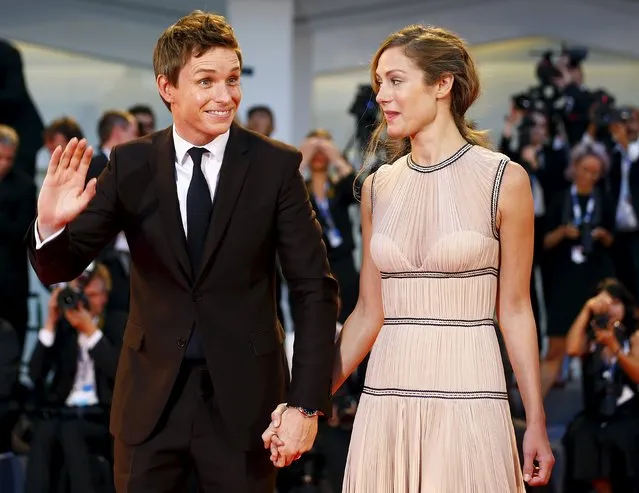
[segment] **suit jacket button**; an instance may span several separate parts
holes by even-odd
[[[202,300],[202,296],[201,293],[197,292],[195,292],[192,298],[194,302],[200,302]]]
[[[183,348],[186,346],[186,342],[187,342],[185,337],[179,337],[177,340],[177,344],[179,348]]]

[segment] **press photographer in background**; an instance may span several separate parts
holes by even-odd
[[[356,175],[355,171],[336,146],[329,132],[322,129],[310,131],[300,147],[303,156],[299,171],[306,177],[306,183],[312,206],[322,227],[330,268],[339,284],[340,291],[339,324],[343,323],[353,310],[359,294],[359,275],[354,262],[354,249],[353,224],[350,217],[349,207],[356,202],[353,188]],[[325,479],[334,493],[341,491],[354,414],[362,390],[365,367],[365,362],[333,398],[332,415],[320,418],[317,440],[311,452],[278,473],[277,488],[279,493],[313,493],[321,491],[320,483]]]
[[[637,111],[628,107],[622,107],[610,114],[609,131],[614,144],[611,154],[611,169],[609,175],[608,182],[612,196],[616,201],[616,227],[617,231],[613,247],[615,267],[617,276],[635,298],[639,295],[639,143],[637,139]]]
[[[300,147],[302,154],[300,172],[307,178],[306,183],[312,206],[323,229],[323,239],[327,249],[328,259],[332,273],[339,283],[341,304],[338,321],[343,324],[354,308],[359,294],[359,274],[355,267],[354,256],[355,243],[353,233],[353,224],[350,217],[349,207],[356,202],[353,190],[353,186],[356,174],[352,166],[343,156],[333,141],[330,133],[322,128],[310,132]]]
[[[558,195],[548,209],[545,232],[544,247],[549,267],[547,271],[551,277],[548,281],[549,290],[547,301],[547,333],[549,340],[548,351],[542,363],[542,390],[544,397],[556,381],[560,371],[565,351],[565,336],[584,303],[591,295],[601,280],[614,275],[610,248],[612,244],[615,225],[615,203],[598,183],[608,169],[608,156],[602,145],[582,144],[573,149],[569,176],[572,180],[572,186]]]
[[[522,121],[524,116],[533,111],[539,111],[545,114],[549,120],[551,141],[557,136],[565,139],[570,147],[579,142],[589,123],[589,110],[592,98],[590,92],[584,84],[582,65],[588,55],[588,49],[580,47],[569,47],[564,45],[558,54],[550,50],[542,52],[535,69],[538,84],[521,93],[512,96],[513,104],[517,111],[515,115],[507,118],[505,131],[513,137],[517,136],[517,128]],[[521,149],[522,145],[515,141],[512,150]]]
[[[569,154],[562,131],[558,133],[556,126],[552,127],[549,116],[545,112],[543,103],[538,110],[533,102],[522,96],[513,100],[511,111],[506,121],[499,150],[509,155],[512,160],[520,163],[528,173],[534,200],[535,226],[533,272],[531,279],[531,300],[536,321],[539,327],[542,301],[546,298],[548,274],[547,267],[543,253],[544,223],[548,204],[569,185],[565,177],[566,170],[569,160]],[[538,330],[538,346],[542,348],[541,333]],[[542,297],[536,288],[539,280],[542,287]],[[526,110],[526,106],[534,108]],[[541,279],[537,278],[541,273]]]
[[[81,277],[64,287],[56,287],[51,293],[46,321],[38,336],[38,341],[29,363],[30,377],[34,385],[40,412],[34,419],[33,436],[28,457],[26,493],[48,493],[57,480],[55,472],[60,470],[61,461],[67,472],[71,493],[94,493],[89,453],[96,451],[110,456],[109,413],[120,348],[126,322],[126,313],[105,311],[111,286],[108,270],[101,264],[91,264]]]
[[[567,335],[566,348],[568,355],[581,358],[584,409],[570,424],[564,438],[567,462],[567,479],[584,482],[593,487],[597,493],[636,492],[639,485],[639,400],[637,396],[639,380],[639,334],[634,314],[636,306],[633,298],[624,286],[615,279],[605,279],[597,288],[596,295],[585,303]],[[573,484],[566,491],[578,493],[578,485]]]

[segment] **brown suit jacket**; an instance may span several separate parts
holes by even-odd
[[[131,303],[116,380],[112,409],[111,432],[128,446],[142,443],[156,426],[174,385],[191,330],[197,319],[219,409],[232,437],[244,450],[261,446],[261,434],[268,425],[271,411],[281,402],[329,412],[329,398],[337,304],[337,283],[330,273],[320,227],[314,215],[302,177],[298,170],[301,154],[293,148],[258,135],[234,124],[227,144],[214,201],[214,208],[200,272],[192,278],[177,196],[171,127],[112,149],[111,159],[98,181],[97,194],[88,207],[58,237],[36,252],[33,224],[27,236],[30,260],[43,284],[50,284],[75,278],[119,231],[124,230],[131,250]],[[286,378],[281,331],[275,310],[275,260],[277,252],[288,286],[296,330],[295,352],[290,386]]]

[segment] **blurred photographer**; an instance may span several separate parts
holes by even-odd
[[[613,233],[615,226],[615,203],[598,183],[607,170],[608,155],[601,145],[578,145],[573,151],[570,175],[573,185],[556,197],[547,214],[544,242],[549,267],[547,271],[551,277],[548,281],[547,332],[549,339],[548,351],[542,365],[542,391],[545,396],[557,379],[565,352],[565,337],[572,323],[583,305],[601,280],[614,274],[610,248],[613,242]]]
[[[597,295],[587,301],[572,325],[567,337],[566,347],[568,355],[582,358],[584,409],[569,426],[564,439],[567,455],[567,477],[590,483],[597,493],[626,492],[635,491],[632,486],[638,486],[637,478],[639,459],[639,401],[637,394],[639,379],[639,333],[634,315],[635,302],[624,286],[615,279],[606,279],[597,288]]]
[[[615,145],[613,149],[611,160],[611,168],[608,181],[612,196],[616,201],[616,226],[617,232],[614,247],[614,258],[617,275],[621,281],[635,297],[639,295],[639,156],[635,148],[636,144],[635,122],[636,114],[631,108],[620,108],[610,114],[610,133]]]
[[[71,493],[93,493],[89,453],[92,445],[110,454],[110,444],[108,427],[110,406],[121,343],[126,322],[126,313],[105,311],[111,286],[108,270],[102,264],[96,264],[68,286],[54,289],[49,302],[47,320],[38,335],[38,341],[30,360],[30,375],[35,387],[41,410],[35,422],[29,454],[26,493],[48,493],[54,477],[52,463],[57,456],[55,446],[61,447],[63,462],[68,472]]]
[[[510,114],[506,119],[499,150],[510,156],[512,160],[521,163],[529,176],[534,201],[535,225],[533,272],[531,279],[531,299],[536,322],[540,324],[541,303],[546,297],[548,276],[546,272],[547,268],[543,253],[544,223],[548,204],[552,203],[555,197],[569,186],[565,176],[569,155],[563,138],[558,135],[553,136],[549,116],[542,110],[537,108],[540,102],[533,102],[526,94],[514,97]],[[541,273],[542,297],[537,295],[538,273]],[[538,331],[538,342],[541,349],[541,333]]]
[[[357,301],[359,290],[359,275],[354,264],[354,252],[355,244],[349,207],[356,202],[353,190],[356,173],[352,166],[343,156],[333,141],[329,131],[318,129],[309,133],[300,147],[303,156],[300,166],[300,172],[308,178],[306,182],[312,206],[323,231],[323,239],[327,249],[328,259],[333,274],[339,282],[341,305],[338,321],[343,324],[353,310]]]
[[[546,205],[551,203],[556,195],[569,186],[565,176],[569,163],[569,150],[563,124],[560,120],[557,112],[548,106],[547,102],[542,99],[532,100],[536,93],[516,95],[513,99],[510,114],[506,117],[499,150],[509,156],[513,161],[520,162],[531,177],[535,202],[536,217],[541,217]]]

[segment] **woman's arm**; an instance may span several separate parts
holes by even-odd
[[[360,286],[359,297],[355,308],[344,324],[337,342],[331,393],[335,393],[348,377],[358,366],[370,350],[383,324],[384,315],[382,306],[381,283],[380,274],[370,255],[370,242],[372,231],[371,189],[373,176],[371,175],[364,181],[361,200],[362,243],[363,260],[360,275]]]
[[[511,162],[505,170],[499,198],[498,210],[499,214],[498,221],[500,244],[500,269],[497,304],[497,315],[526,412],[526,431],[523,444],[523,478],[532,486],[547,484],[554,462],[547,434],[541,389],[539,355],[535,324],[530,297],[530,281],[533,257],[534,211],[532,192],[527,174],[521,166]],[[534,464],[536,459],[540,469],[535,473]]]
[[[534,212],[533,199],[528,177],[523,167],[511,162],[505,170],[499,200],[500,272],[497,305],[497,315],[525,408],[528,423],[546,424],[541,393],[539,359],[536,329],[530,298],[530,279],[532,268],[534,224]]]

